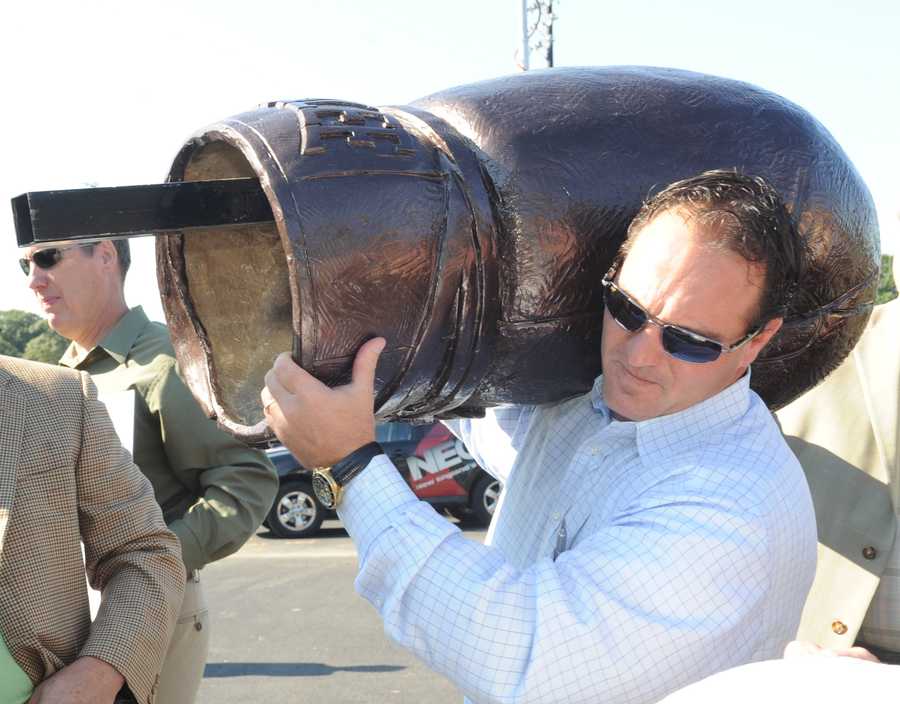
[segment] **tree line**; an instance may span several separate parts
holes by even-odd
[[[876,303],[880,304],[888,301],[898,296],[897,282],[894,281],[892,273],[893,261],[893,256],[883,254],[882,259],[881,277],[876,298]]]
[[[45,320],[34,314],[19,310],[12,309],[0,312],[0,354],[53,364],[57,363],[68,345],[68,340],[51,330]]]

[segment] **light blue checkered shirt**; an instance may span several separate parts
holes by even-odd
[[[816,567],[816,527],[810,495],[802,472],[761,400],[749,388],[749,374],[714,397],[678,413],[637,423],[613,420],[603,401],[599,378],[590,394],[549,406],[494,409],[483,419],[451,423],[481,465],[504,482],[504,487],[485,546],[470,540],[413,495],[386,457],[380,456],[348,486],[339,514],[357,547],[361,562],[355,588],[381,612],[387,634],[454,682],[472,702],[649,703],[711,673],[751,661],[777,657],[796,632],[803,603]]]

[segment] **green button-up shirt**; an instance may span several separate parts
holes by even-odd
[[[32,682],[14,659],[9,651],[4,639],[0,636],[0,704],[25,704],[30,699],[33,689]]]
[[[271,505],[278,486],[276,471],[264,453],[250,448],[224,432],[204,414],[179,375],[168,331],[164,325],[149,320],[140,306],[130,310],[93,350],[79,356],[74,345],[70,346],[60,361],[63,365],[89,372],[101,392],[135,391],[134,433],[134,461],[151,482],[167,523],[181,541],[183,559],[188,570],[197,569],[238,550],[260,525]]]

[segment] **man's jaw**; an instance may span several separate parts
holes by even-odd
[[[607,395],[606,401],[612,415],[617,421],[632,421],[640,417],[641,409],[657,395],[663,387],[659,381],[645,377],[646,372],[639,373],[620,360],[614,360],[609,366],[609,373],[605,372],[606,383],[612,383],[614,392]],[[636,417],[634,411],[639,412]]]

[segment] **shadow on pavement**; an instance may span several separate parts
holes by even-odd
[[[256,534],[256,537],[265,540],[283,541],[287,543],[294,542],[301,546],[306,541],[320,539],[348,538],[348,534],[344,528],[340,526],[334,527],[322,527],[313,537],[307,538],[281,538],[264,527]]]
[[[380,665],[365,665],[340,667],[332,666],[321,663],[273,663],[261,662],[255,663],[236,662],[232,663],[208,663],[205,668],[204,678],[221,678],[251,676],[290,677],[317,677],[326,676],[339,672],[371,673],[394,672],[406,669],[406,666]]]

